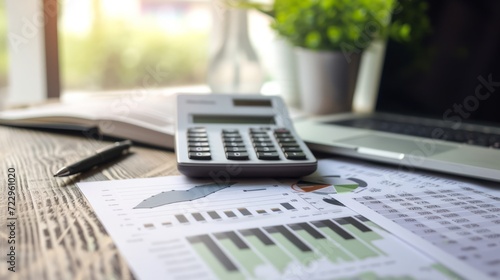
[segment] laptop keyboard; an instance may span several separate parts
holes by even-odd
[[[444,133],[437,139],[448,141],[486,147],[490,147],[496,149],[500,149],[500,134],[476,132],[467,130],[455,129],[417,124],[392,121],[370,118],[362,118],[358,119],[355,119],[331,122],[333,124],[350,127],[361,128],[380,131],[429,138],[437,138],[432,136],[435,129],[441,129]]]

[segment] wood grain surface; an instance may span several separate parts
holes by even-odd
[[[77,135],[68,135],[32,130],[0,126],[0,201],[0,255],[0,279],[134,279],[127,264],[99,221],[90,205],[76,186],[77,182],[178,175],[174,153],[170,151],[134,146],[131,154],[114,162],[79,175],[54,179],[53,173],[60,168],[79,160],[96,150],[110,144],[111,142],[91,140]],[[15,233],[16,272],[8,271],[7,255],[9,247],[13,245],[8,243],[10,232],[7,226],[8,208],[7,210],[8,185],[7,180],[9,168],[14,168],[17,181],[15,213],[16,229]]]

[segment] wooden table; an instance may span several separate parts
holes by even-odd
[[[127,264],[100,222],[89,204],[76,186],[77,182],[152,177],[179,174],[176,167],[175,154],[170,151],[134,146],[132,154],[115,162],[79,175],[60,178],[52,177],[55,171],[65,165],[81,159],[97,149],[110,144],[111,142],[98,141],[75,135],[68,135],[0,126],[0,172],[1,176],[0,243],[1,252],[0,279],[134,279]],[[8,176],[14,168],[16,177],[15,212],[11,217],[8,211]],[[12,237],[7,226],[11,222],[15,222],[15,272],[9,271],[6,259]],[[17,220],[6,220],[15,216]]]

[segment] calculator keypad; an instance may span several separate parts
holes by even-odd
[[[248,132],[251,140],[251,145],[255,152],[256,158],[260,160],[273,161],[282,159],[283,155],[287,160],[306,160],[307,158],[302,149],[288,129],[283,128],[279,128],[272,130],[267,127],[262,127],[258,128],[250,128]],[[198,160],[211,160],[212,158],[210,145],[208,139],[206,128],[202,127],[194,127],[187,130],[188,152],[189,159]],[[227,160],[250,160],[250,156],[243,138],[238,129],[223,129],[221,138]],[[282,150],[283,154],[279,153],[278,149]],[[272,135],[276,141],[274,141]]]
[[[290,160],[306,160],[307,158],[293,136],[290,131],[284,128],[279,128],[274,130],[274,134],[286,158]]]
[[[245,144],[243,143],[243,139],[237,129],[223,129],[222,132],[222,138],[224,146],[226,157],[229,160],[249,160],[249,156],[247,152]]]
[[[259,128],[251,128],[249,132],[256,154],[257,158],[261,160],[279,160],[280,158],[278,153],[275,148],[275,146],[272,140],[267,133],[267,129]]]
[[[188,155],[189,159],[198,160],[211,160],[211,154],[209,145],[207,132],[204,127],[196,127],[188,129],[187,133],[188,143]]]

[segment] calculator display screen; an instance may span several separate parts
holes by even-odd
[[[265,100],[247,99],[234,99],[233,101],[233,105],[239,107],[239,106],[244,107],[272,107],[272,103],[271,100]]]
[[[246,116],[224,115],[192,115],[192,119],[193,123],[198,124],[251,124],[268,125],[272,125],[276,124],[274,116]]]

